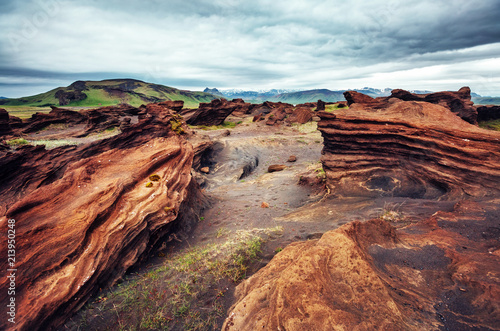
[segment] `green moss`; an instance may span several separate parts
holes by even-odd
[[[26,140],[27,139],[22,138],[15,138],[17,139],[12,139],[6,142],[8,146],[17,146],[26,145],[30,143]]]
[[[183,123],[183,120],[181,116],[177,114],[175,114],[169,122],[171,126],[172,131],[176,132],[179,136],[180,135],[185,133],[185,131],[182,127]]]
[[[479,125],[481,128],[486,129],[498,131],[500,131],[500,119],[496,119],[498,120],[495,120],[480,122]]]

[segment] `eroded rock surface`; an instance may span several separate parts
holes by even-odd
[[[8,218],[16,220],[16,303],[17,311],[16,328],[23,330],[45,329],[62,323],[70,314],[83,305],[92,293],[113,283],[123,275],[126,270],[149,252],[157,241],[182,221],[192,221],[203,204],[202,197],[191,175],[194,153],[192,145],[179,133],[179,127],[187,128],[173,111],[161,105],[150,104],[144,108],[139,122],[120,135],[86,145],[61,147],[48,151],[41,147],[24,147],[14,151],[0,150],[1,227],[5,230]],[[1,290],[0,297],[1,306],[7,305],[7,291]],[[0,281],[0,288],[5,289],[8,280],[4,277]],[[6,319],[2,317],[0,328],[7,329]],[[6,247],[7,236],[1,236],[1,246]],[[3,270],[9,269],[4,258],[1,263]],[[151,174],[159,180],[149,185]]]
[[[456,205],[453,212],[439,212],[429,219],[400,229],[395,228],[383,220],[375,219],[365,223],[353,222],[326,233],[320,239],[290,244],[265,267],[236,288],[237,301],[231,309],[222,330],[371,330],[376,329],[399,330],[499,330],[500,310],[500,244],[498,223],[499,211],[497,200],[483,206],[465,201]]]
[[[352,104],[348,110],[339,110],[334,113],[319,112],[321,120],[317,125],[324,138],[324,147],[322,160],[330,188],[334,193],[345,196],[400,196],[416,198],[446,198],[494,196],[499,194],[500,170],[500,133],[481,129],[462,120],[445,107],[426,102],[410,101],[403,101],[393,98],[386,108],[374,109],[361,104]]]
[[[228,101],[224,99],[216,99],[209,103],[200,103],[199,108],[195,109],[185,109],[180,112],[186,122],[191,125],[199,125],[214,126],[223,124],[224,120],[234,111],[242,108],[242,105],[240,101]]]

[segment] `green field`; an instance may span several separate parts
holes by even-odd
[[[47,113],[51,111],[51,107],[39,107],[17,106],[6,106],[0,105],[0,108],[7,110],[10,115],[18,117],[24,119],[30,118],[32,115],[38,112]]]
[[[59,87],[47,92],[36,95],[14,99],[4,99],[0,100],[0,108],[6,108],[16,106],[21,106],[25,108],[57,106],[66,107],[94,107],[115,105],[125,103],[137,107],[143,104],[172,100],[183,100],[185,108],[197,108],[200,102],[209,102],[217,97],[211,94],[201,92],[185,91],[162,85],[155,84],[129,79],[114,79],[116,80],[93,81],[79,81],[72,84],[67,87]],[[56,96],[58,93],[67,96],[64,98]],[[21,113],[21,108],[15,110]],[[75,99],[74,95],[80,96]]]

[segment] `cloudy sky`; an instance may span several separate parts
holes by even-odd
[[[59,86],[66,86],[76,80],[98,80],[110,78],[134,78],[184,89],[201,90],[206,87],[254,89],[282,88],[301,89],[326,88],[334,90],[365,87],[440,90],[455,90],[466,85],[479,94],[500,96],[500,0],[408,0],[404,1],[318,0],[163,0],[1,0],[0,5],[0,96],[17,97],[40,93]]]

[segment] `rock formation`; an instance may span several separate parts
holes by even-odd
[[[324,138],[324,147],[322,161],[328,180],[329,188],[338,195],[399,196],[418,198],[439,198],[480,197],[496,195],[500,192],[498,185],[500,181],[500,133],[481,129],[462,120],[445,107],[426,102],[404,101],[392,98],[385,108],[370,108],[365,104],[353,103],[348,110],[339,110],[334,113],[322,112],[318,113],[321,118],[318,127]]]
[[[12,129],[10,125],[10,121],[9,114],[5,109],[0,109],[0,137],[5,135],[9,135],[12,134]]]
[[[488,121],[493,120],[500,119],[500,106],[496,105],[490,105],[486,106],[478,106],[476,107],[478,114],[477,120],[480,122],[483,121]]]
[[[216,99],[209,103],[200,103],[199,108],[197,109],[186,109],[180,112],[186,122],[191,125],[199,125],[214,126],[223,124],[224,120],[234,111],[241,108],[241,103],[239,102],[228,101],[224,99]]]
[[[498,226],[499,209],[496,203],[483,207],[471,202],[464,201],[457,204],[454,212],[438,212],[429,219],[397,230],[385,221],[377,219],[364,223],[353,222],[326,233],[318,240],[293,243],[277,254],[269,264],[236,288],[237,301],[230,310],[222,330],[374,330],[498,330],[500,317],[500,241]]]
[[[399,89],[393,90],[389,98],[397,98],[404,101],[423,101],[435,104],[438,104],[448,108],[453,112],[466,121],[472,124],[477,124],[477,112],[471,100],[471,92],[469,87],[464,87],[456,92],[447,91],[427,94],[413,94],[407,91]]]
[[[87,300],[96,290],[110,285],[120,278],[129,267],[148,254],[157,241],[176,227],[185,226],[185,222],[197,219],[195,215],[203,205],[202,196],[191,175],[194,153],[192,145],[181,134],[179,128],[188,129],[176,113],[161,105],[151,104],[144,107],[139,123],[131,125],[128,130],[117,136],[85,145],[62,147],[47,151],[41,146],[26,146],[13,151],[0,150],[0,224],[4,230],[9,219],[15,219],[16,241],[16,302],[17,312],[16,327],[20,330],[46,329],[61,323]],[[0,292],[0,304],[5,307],[8,299],[6,290]],[[8,281],[4,276],[0,281],[0,288],[5,289]],[[0,265],[3,270],[8,270],[7,259],[3,259]],[[152,174],[159,180],[146,187]],[[7,329],[6,319],[2,317],[0,328]],[[1,246],[6,247],[7,236],[1,236]]]
[[[326,106],[326,103],[324,101],[320,100],[317,101],[317,106],[315,111],[324,111]]]
[[[60,107],[61,106],[63,106],[67,105],[72,102],[77,101],[85,100],[88,96],[80,90],[68,91],[60,90],[55,93],[55,97],[58,98]]]
[[[47,127],[52,124],[58,124],[63,123],[68,125],[72,125],[84,123],[86,120],[85,116],[75,111],[60,108],[52,106],[52,110],[48,113],[36,113],[29,119],[24,123],[23,133],[29,133],[38,131]]]
[[[427,94],[416,94],[400,89],[396,89],[392,91],[391,96],[387,97],[383,97],[373,98],[367,95],[354,91],[348,91],[344,92],[344,96],[346,99],[349,106],[353,104],[362,104],[366,107],[377,109],[382,109],[387,107],[392,102],[391,99],[397,99],[405,101],[422,101],[434,104],[437,104],[449,109],[463,119],[472,124],[477,124],[477,111],[471,100],[471,92],[469,87],[464,87],[456,92],[447,91]]]
[[[287,120],[288,122],[293,123],[304,124],[312,120],[314,113],[308,108],[306,108],[298,107],[294,109],[292,113]]]

